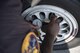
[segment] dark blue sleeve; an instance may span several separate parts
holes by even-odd
[[[23,18],[21,16],[22,5],[20,0],[0,0],[0,53],[21,53],[21,48],[22,42],[26,34],[31,28],[29,24],[30,23],[25,22]]]

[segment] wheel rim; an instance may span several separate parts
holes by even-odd
[[[59,7],[48,5],[42,5],[38,6],[32,7],[26,10],[22,13],[22,16],[25,17],[26,20],[30,21],[35,25],[37,25],[41,28],[39,29],[38,30],[40,34],[40,41],[38,42],[42,43],[43,42],[40,42],[44,40],[44,36],[47,34],[44,32],[43,33],[42,27],[44,22],[47,23],[51,22],[50,21],[49,17],[50,13],[51,13],[57,16],[57,19],[59,19],[60,23],[59,22],[60,30],[57,37],[56,36],[57,40],[54,45],[58,45],[62,44],[67,43],[74,39],[77,34],[78,30],[78,24],[75,18],[73,17],[75,16],[73,16],[67,11]],[[34,19],[33,20],[33,18],[34,18]],[[46,25],[46,24],[45,23],[45,25]]]

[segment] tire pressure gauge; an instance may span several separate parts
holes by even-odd
[[[34,21],[33,19],[33,24],[39,27],[40,29],[42,27],[42,23],[39,19],[35,19]]]

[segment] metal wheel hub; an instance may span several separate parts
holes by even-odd
[[[73,16],[67,11],[59,7],[47,5],[42,5],[38,6],[32,7],[26,10],[22,13],[22,16],[28,21],[29,21],[35,25],[37,25],[41,28],[39,29],[38,30],[40,34],[40,39],[39,37],[40,41],[38,42],[42,43],[42,41],[43,41],[46,34],[46,33],[42,31],[47,30],[42,27],[44,26],[50,22],[50,14],[53,14],[58,17],[56,18],[59,19],[60,24],[59,22],[60,30],[57,37],[56,36],[57,40],[56,43],[53,45],[57,45],[67,43],[74,39],[78,31],[78,25],[76,19],[73,17],[75,16]],[[54,29],[53,28],[53,30],[54,30]]]

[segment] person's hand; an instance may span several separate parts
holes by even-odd
[[[43,42],[42,41],[41,49],[41,53],[52,53],[53,49],[53,44],[56,38],[56,37],[58,34],[60,28],[59,25],[59,21],[58,21],[56,16],[52,15],[51,16],[51,20],[49,24],[45,27],[43,27],[47,29],[45,29],[46,31],[45,30],[46,34],[46,35]]]
[[[34,32],[38,38],[40,35],[38,35],[38,30],[36,30],[40,28],[39,27],[35,25],[31,24],[33,23],[27,22],[29,23],[30,31],[28,32]]]
[[[46,32],[47,36],[49,36],[51,40],[53,39],[54,40],[58,34],[60,27],[59,26],[59,22],[56,16],[52,15],[51,16],[51,20],[49,24],[47,26]]]

